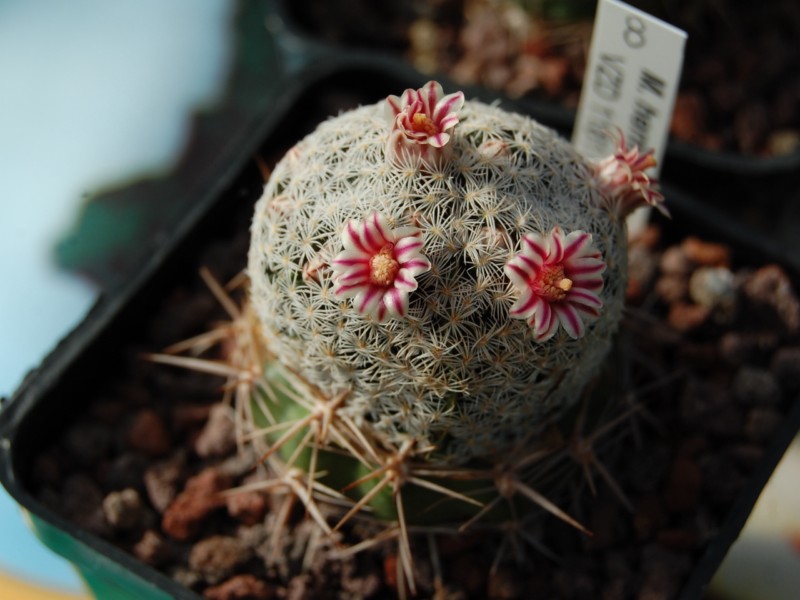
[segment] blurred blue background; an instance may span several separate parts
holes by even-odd
[[[88,311],[97,292],[90,283],[56,269],[54,257],[55,246],[73,224],[85,199],[105,186],[168,171],[180,155],[188,137],[191,112],[212,105],[222,91],[231,61],[233,2],[226,0],[138,0],[134,2],[109,2],[102,0],[40,1],[0,0],[0,204],[0,274],[3,283],[0,303],[0,394],[9,397],[25,375]],[[45,598],[46,592],[17,587],[19,581],[37,582],[45,587],[79,593],[83,587],[67,564],[46,549],[28,532],[13,501],[0,487],[0,598]]]

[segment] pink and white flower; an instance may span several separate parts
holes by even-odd
[[[657,165],[653,148],[641,155],[637,145],[632,148],[627,147],[623,132],[619,130],[615,142],[615,152],[595,165],[595,172],[609,198],[616,203],[621,216],[626,216],[640,206],[649,205],[655,207],[665,215],[670,215],[664,204],[664,196],[659,192],[657,179],[650,177],[645,171]]]
[[[603,303],[599,296],[603,286],[602,274],[605,269],[605,265],[598,250],[594,247],[591,234],[578,230],[565,235],[559,227],[555,227],[551,232],[545,235],[530,233],[523,236],[521,241],[522,251],[509,260],[505,267],[505,273],[520,292],[520,296],[510,310],[510,315],[515,318],[526,319],[534,331],[535,339],[541,343],[549,339],[556,333],[559,323],[571,338],[576,339],[585,334],[585,324],[599,316]]]
[[[464,92],[458,92],[444,96],[442,87],[438,82],[430,81],[419,90],[407,89],[401,97],[390,95],[385,103],[385,113],[392,126],[392,130],[387,147],[387,154],[392,158],[406,155],[430,158],[440,152],[451,139],[450,131],[459,121],[458,111],[464,106]]]
[[[419,229],[413,227],[389,228],[386,218],[378,213],[374,213],[363,222],[349,221],[342,235],[344,250],[335,257],[331,263],[334,274],[334,295],[345,298],[352,297],[355,309],[361,314],[371,316],[379,322],[384,322],[388,317],[403,318],[407,312],[410,293],[418,288],[416,277],[431,269],[431,264],[422,253],[423,242]]]

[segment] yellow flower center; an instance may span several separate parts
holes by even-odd
[[[561,265],[554,265],[552,266],[545,266],[539,273],[532,283],[535,292],[541,297],[549,302],[553,302],[563,300],[571,289],[573,285],[573,281],[565,276],[564,270]]]
[[[370,259],[370,282],[375,285],[387,287],[393,283],[396,275],[400,268],[398,261],[394,258],[393,244],[386,244],[379,252]]]
[[[437,128],[432,119],[423,113],[415,113],[412,118],[411,126],[413,131],[424,133],[430,136],[434,135],[438,132]]]

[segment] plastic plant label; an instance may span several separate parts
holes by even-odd
[[[682,66],[684,45],[687,37],[685,32],[617,0],[600,0],[597,12],[588,64],[572,141],[576,148],[587,157],[595,159],[610,155],[613,150],[613,135],[618,127],[624,134],[629,147],[636,145],[643,151],[654,147],[657,161],[661,165]]]

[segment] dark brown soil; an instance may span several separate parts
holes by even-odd
[[[630,513],[595,472],[598,494],[593,498],[579,478],[572,497],[559,500],[594,533],[590,538],[551,518],[537,519],[532,531],[546,551],[533,550],[511,531],[437,537],[441,581],[435,580],[426,537],[413,540],[420,598],[674,598],[728,511],[785,415],[800,382],[800,306],[786,275],[778,266],[741,266],[733,248],[689,237],[670,241],[654,226],[631,247],[630,311],[620,336],[625,371],[642,410],[604,444],[600,456],[633,504]],[[144,336],[123,351],[127,359],[89,391],[92,408],[78,417],[38,456],[35,475],[38,497],[55,510],[208,598],[382,598],[396,595],[395,546],[387,543],[343,560],[322,562],[323,551],[303,571],[303,540],[312,534],[301,508],[292,511],[290,531],[280,540],[281,561],[269,560],[271,525],[275,523],[276,497],[261,492],[225,497],[219,492],[259,478],[254,455],[236,453],[229,409],[220,404],[219,379],[144,362],[139,355],[204,330],[223,314],[200,280],[191,279],[167,291],[149,319]],[[242,268],[247,240],[244,234],[212,246],[196,263],[210,265],[219,279],[230,277]],[[321,544],[347,546],[358,541],[364,529],[359,525]],[[658,382],[645,391],[645,382]]]

